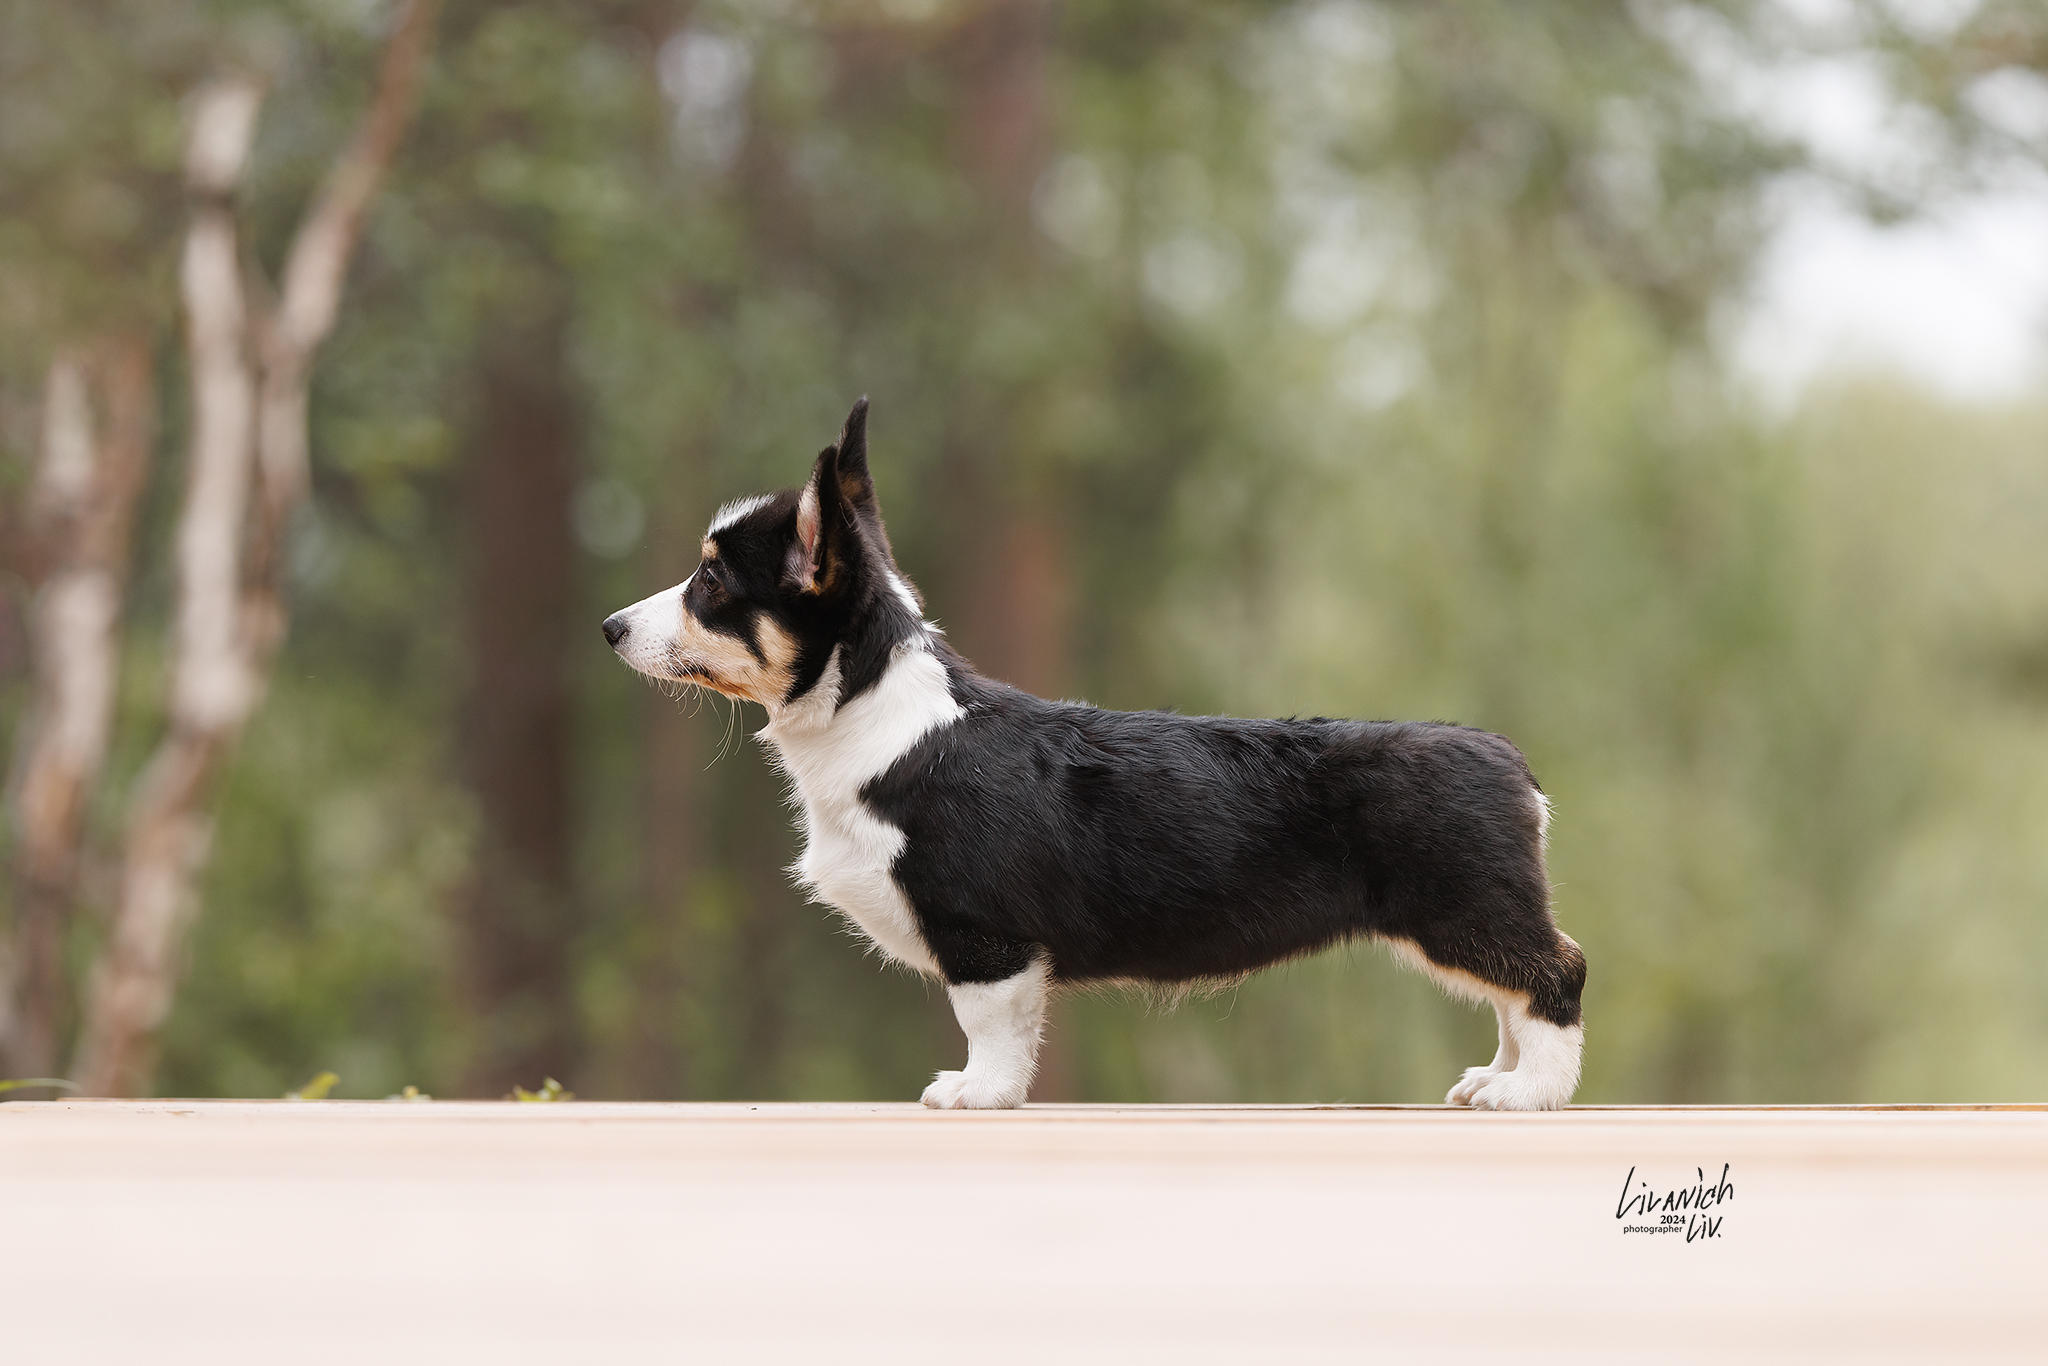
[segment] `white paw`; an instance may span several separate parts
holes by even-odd
[[[1476,1109],[1503,1111],[1541,1111],[1561,1108],[1570,1100],[1571,1091],[1568,1084],[1561,1087],[1556,1080],[1534,1072],[1526,1073],[1518,1070],[1495,1074],[1472,1092],[1466,1102]]]
[[[941,1071],[922,1095],[922,1102],[926,1107],[936,1109],[1002,1109],[1015,1108],[1023,1103],[1028,1087],[1027,1083],[1007,1083],[962,1071]]]
[[[1466,1068],[1460,1081],[1454,1085],[1445,1097],[1445,1105],[1460,1106],[1473,1104],[1473,1096],[1498,1074],[1495,1068],[1489,1065],[1479,1065]]]

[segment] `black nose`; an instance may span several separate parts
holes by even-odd
[[[628,634],[628,626],[622,615],[615,614],[604,621],[602,630],[609,645],[616,648],[621,640]]]

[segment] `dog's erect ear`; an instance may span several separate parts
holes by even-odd
[[[873,487],[868,468],[866,434],[865,429],[869,403],[868,397],[864,395],[855,402],[846,420],[836,446],[839,484],[847,502],[857,508],[873,499]]]
[[[839,446],[827,447],[817,457],[811,477],[800,493],[794,535],[788,552],[786,575],[799,590],[827,596],[845,586],[850,565],[857,554],[858,523],[844,489],[845,478],[839,460]]]

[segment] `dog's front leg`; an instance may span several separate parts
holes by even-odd
[[[922,1095],[923,1104],[934,1109],[982,1109],[1015,1108],[1024,1102],[1034,1074],[1048,998],[1048,970],[1042,956],[1014,976],[994,982],[949,984],[948,994],[968,1042],[968,1060],[964,1071],[941,1071]]]

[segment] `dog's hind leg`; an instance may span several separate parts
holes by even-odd
[[[1502,1017],[1503,1029],[1518,1050],[1513,1067],[1498,1071],[1460,1097],[1465,1081],[1454,1087],[1446,1102],[1493,1110],[1550,1110],[1568,1105],[1579,1079],[1583,1036],[1583,1022],[1562,1025],[1533,1012],[1527,999],[1509,999]]]
[[[1410,940],[1390,937],[1382,940],[1397,957],[1434,980],[1452,995],[1493,1005],[1500,1041],[1494,1060],[1486,1066],[1469,1068],[1446,1096],[1445,1104],[1497,1110],[1537,1110],[1561,1108],[1569,1102],[1578,1082],[1583,1036],[1580,1002],[1584,979],[1584,958],[1571,938],[1552,928],[1554,947],[1485,969],[1487,977],[1501,977],[1527,984],[1510,986],[1440,962]]]
[[[1551,925],[1543,948],[1525,953],[1514,963],[1515,988],[1495,988],[1494,1002],[1503,1034],[1514,1050],[1514,1062],[1468,1090],[1462,1081],[1447,1098],[1447,1103],[1497,1110],[1544,1110],[1560,1108],[1569,1103],[1579,1081],[1583,1040],[1581,998],[1585,981],[1585,960],[1576,942]]]
[[[1500,1073],[1511,1071],[1515,1068],[1519,1053],[1517,1041],[1509,1026],[1509,1014],[1513,998],[1507,993],[1497,992],[1492,995],[1492,1004],[1496,1014],[1498,1034],[1497,1052],[1491,1063],[1467,1068],[1459,1081],[1446,1096],[1445,1103],[1449,1105],[1467,1105],[1482,1087]]]
[[[999,981],[948,985],[948,994],[968,1043],[968,1061],[963,1071],[941,1071],[922,1095],[922,1104],[933,1109],[982,1109],[1015,1108],[1023,1103],[1034,1075],[1049,993],[1049,964],[1040,954],[1022,971]]]

